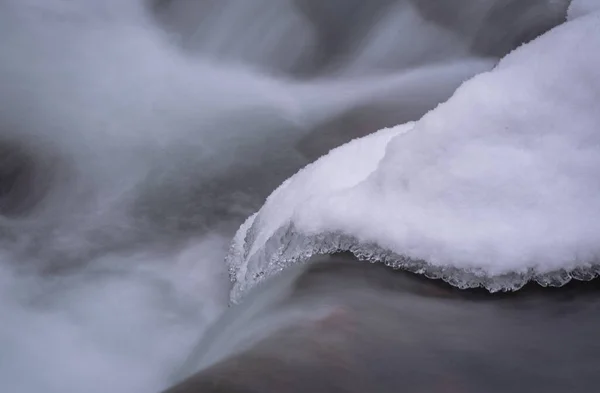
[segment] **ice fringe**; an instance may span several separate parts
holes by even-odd
[[[531,280],[544,287],[560,287],[573,280],[588,281],[600,276],[600,264],[598,260],[570,269],[561,269],[542,274],[536,273],[535,269],[530,268],[523,272],[514,272],[493,276],[488,274],[482,269],[463,269],[451,266],[437,266],[429,264],[423,260],[415,259],[381,248],[375,243],[365,244],[351,236],[340,233],[325,233],[314,236],[308,236],[295,230],[294,225],[290,223],[285,227],[280,228],[257,253],[246,259],[247,254],[239,248],[239,243],[233,242],[227,260],[231,279],[234,285],[231,294],[231,301],[235,304],[242,300],[246,292],[266,279],[277,274],[293,264],[305,262],[313,256],[348,251],[355,255],[360,260],[372,263],[383,263],[389,267],[423,275],[431,279],[440,279],[460,289],[478,288],[482,287],[493,293],[519,290]],[[247,272],[247,265],[262,267],[248,274],[240,274],[240,271]]]

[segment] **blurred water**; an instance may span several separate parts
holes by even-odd
[[[589,392],[597,390],[597,374],[600,369],[599,345],[594,337],[600,327],[598,282],[574,283],[560,289],[528,286],[518,292],[492,296],[483,290],[459,290],[429,279],[376,264],[358,261],[351,255],[337,254],[332,257],[315,257],[306,265],[293,267],[253,290],[241,304],[229,310],[206,335],[181,369],[177,379],[190,377],[166,392],[170,393],[257,392],[398,392],[491,392]]]
[[[229,285],[222,259],[234,230],[280,182],[331,147],[386,126],[417,118],[448,97],[463,80],[492,66],[499,56],[564,19],[567,0],[495,1],[453,0],[451,8],[434,1],[251,0],[247,1],[187,0],[4,0],[0,5],[0,84],[0,321],[0,390],[10,392],[155,392],[169,385],[172,374],[207,327],[226,308]]]

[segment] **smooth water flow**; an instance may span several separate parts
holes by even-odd
[[[165,392],[171,393],[264,392],[375,392],[390,393],[399,391],[440,393],[513,392],[531,391],[584,393],[596,390],[600,347],[594,338],[600,326],[598,288],[597,281],[550,289],[532,285],[518,292],[492,296],[484,290],[459,290],[435,281],[377,264],[364,263],[347,254],[336,254],[331,257],[313,257],[307,264],[291,268],[253,290],[240,305],[230,309],[207,333],[177,376],[183,381]]]
[[[227,307],[230,284],[223,260],[236,229],[284,179],[334,146],[385,127],[416,119],[443,101],[465,80],[492,67],[500,56],[564,20],[568,0],[452,1],[449,9],[432,0],[339,1],[287,0],[218,1],[214,0],[4,0],[0,5],[0,182],[0,392],[99,393],[152,393],[167,388],[211,322]]]

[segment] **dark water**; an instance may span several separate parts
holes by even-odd
[[[166,392],[173,393],[214,392],[521,392],[591,392],[597,390],[597,376],[600,369],[600,346],[596,339],[600,326],[600,285],[596,282],[571,284],[557,290],[532,285],[516,293],[493,295],[480,291],[460,291],[443,284],[375,264],[359,261],[348,255],[333,256],[313,258],[309,265],[283,274],[250,295],[246,301],[230,310],[207,335],[198,349],[199,357],[188,364],[189,369],[202,364],[203,370]]]

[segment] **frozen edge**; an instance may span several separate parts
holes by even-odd
[[[248,290],[296,263],[303,263],[315,255],[342,252],[350,252],[360,260],[372,263],[381,263],[394,269],[400,269],[432,279],[439,279],[459,289],[484,288],[491,293],[517,291],[532,280],[543,287],[562,287],[574,279],[580,281],[589,281],[600,276],[600,260],[593,260],[571,269],[561,269],[545,273],[536,273],[535,268],[529,268],[524,272],[513,272],[504,274],[490,275],[482,269],[463,269],[451,266],[435,266],[424,260],[416,260],[381,247],[374,243],[361,243],[357,238],[346,234],[329,232],[310,236],[297,231],[292,223],[279,228],[259,250],[251,256],[247,256],[252,243],[254,225],[250,225],[250,230],[244,232],[243,252],[240,252],[241,243],[233,244],[231,249],[238,251],[227,256],[232,284],[231,300],[234,304],[240,302]],[[266,266],[250,275],[253,266],[262,266],[266,260]],[[242,240],[237,236],[237,240]]]

